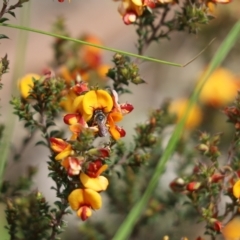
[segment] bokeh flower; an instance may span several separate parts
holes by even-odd
[[[237,92],[239,88],[237,83],[236,81],[236,77],[229,70],[222,68],[218,68],[220,69],[215,70],[209,78],[203,88],[200,94],[199,98],[202,103],[215,107],[219,107],[226,106],[227,104],[235,99]]]
[[[26,99],[29,95],[29,93],[31,90],[34,84],[33,83],[33,77],[35,80],[39,80],[40,79],[40,75],[34,73],[30,73],[28,74],[23,77],[18,81],[18,85],[20,90],[21,96]]]
[[[192,105],[191,109],[186,120],[185,127],[188,129],[192,129],[196,127],[201,123],[202,119],[202,112],[200,108],[196,105]],[[182,118],[185,113],[187,109],[188,103],[188,99],[182,98],[183,99],[178,99],[172,102],[169,109],[170,113],[176,114],[177,118],[177,122],[178,121]]]
[[[235,240],[240,239],[240,230],[239,232],[240,226],[240,216],[238,215],[237,215],[234,217],[224,226],[226,227],[223,227],[222,232],[223,235],[225,240]]]
[[[236,181],[236,182],[233,186],[233,194],[238,200],[240,197],[240,180]]]
[[[101,65],[102,59],[102,50],[99,48],[91,46],[85,45],[79,49],[79,56],[88,67],[88,68],[92,69],[96,69],[97,68]],[[102,45],[102,42],[96,37],[92,35],[87,35],[83,37],[83,40],[90,43],[98,45]]]

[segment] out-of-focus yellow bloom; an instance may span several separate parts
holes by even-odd
[[[40,78],[40,75],[34,74],[35,73],[31,73],[26,75],[18,81],[18,83],[20,91],[22,97],[26,99],[29,95],[29,91],[32,89],[33,85],[33,80],[32,80],[33,78],[37,80],[41,79]]]
[[[89,121],[92,117],[94,113],[95,110],[98,109],[102,110],[104,113],[108,113],[112,110],[113,106],[113,101],[111,96],[107,91],[103,90],[99,89],[101,90],[92,90],[86,93],[85,95],[79,96],[75,99],[73,104],[75,111],[79,112],[83,117],[85,121]]]
[[[239,88],[236,83],[236,78],[231,72],[226,69],[222,68],[220,68],[213,72],[213,73],[209,78],[203,88],[200,94],[199,98],[202,103],[216,107],[221,107],[226,105],[230,102],[234,100],[236,96],[238,88]]]
[[[240,180],[239,180],[234,184],[233,189],[233,195],[237,198],[239,199],[240,197]]]
[[[91,189],[98,192],[106,190],[109,183],[107,178],[103,176],[99,176],[94,178],[90,177],[86,174],[82,172],[81,171],[80,178],[81,182],[84,186],[86,188]]]
[[[66,112],[70,113],[74,111],[73,104],[74,99],[78,96],[73,92],[75,91],[69,90],[68,92],[61,101],[60,103],[60,107],[62,107]]]
[[[192,129],[196,127],[201,123],[202,119],[202,113],[200,109],[197,105],[193,105],[191,109],[186,120],[185,127],[188,129]],[[184,99],[184,98],[182,99],[178,99],[172,102],[170,105],[169,111],[177,115],[177,121],[179,121],[183,116],[187,109],[188,103],[188,99]]]
[[[102,200],[100,194],[95,191],[91,189],[76,189],[72,191],[69,196],[68,199],[70,205],[73,210],[77,211],[77,215],[83,220],[85,220],[89,217],[90,217],[92,213],[91,209],[92,209],[96,210],[101,208],[102,204]]]
[[[232,2],[232,0],[209,0],[209,2],[218,3],[226,4]]]
[[[208,8],[210,13],[214,13],[215,11],[215,4],[211,2],[209,2],[206,4]]]
[[[83,60],[83,63],[87,65],[89,69],[94,69],[98,68],[101,64],[102,60],[102,50],[99,48],[86,45],[85,45],[81,47],[79,53],[79,58]],[[84,41],[95,44],[101,46],[102,44],[102,42],[96,37],[92,35],[86,35],[83,39]]]
[[[222,234],[223,234],[225,240],[239,240],[240,238],[240,215],[236,215],[235,217],[228,222],[222,230]]]
[[[108,71],[111,67],[110,66],[106,64],[104,64],[100,65],[97,69],[98,75],[102,78],[106,78],[106,73],[107,75]]]

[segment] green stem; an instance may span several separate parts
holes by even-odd
[[[182,64],[165,61],[154,58],[149,57],[136,54],[124,51],[117,49],[112,48],[100,45],[95,44],[81,40],[68,37],[40,30],[31,28],[25,26],[21,26],[9,24],[2,23],[0,26],[1,26],[23,30],[41,34],[49,36],[63,39],[78,43],[94,47],[109,51],[125,55],[132,57],[135,57],[143,60],[150,61],[172,66],[181,67],[185,66],[185,64]]]
[[[11,141],[13,135],[15,122],[16,118],[12,113],[12,109],[8,108],[7,112],[5,113],[7,117],[6,118],[6,127],[4,130],[3,135],[2,142],[0,145],[1,160],[0,163],[0,187],[1,187],[3,180],[3,175],[5,168],[6,163],[8,158],[10,149]],[[17,90],[17,85],[16,81],[23,73],[24,63],[24,57],[26,50],[28,34],[23,32],[20,32],[17,43],[15,59],[15,61],[13,69],[13,78],[12,76],[13,81],[11,83],[11,95],[17,95],[18,91]],[[26,7],[22,9],[20,17],[20,23],[21,25],[25,25],[29,24],[30,10],[30,1],[26,6]]]

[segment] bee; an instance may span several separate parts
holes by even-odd
[[[106,116],[103,112],[102,110],[98,109],[94,111],[94,115],[93,120],[94,124],[97,124],[99,131],[99,133],[98,133],[100,137],[104,137],[107,136],[108,132],[108,130],[106,126],[107,117]]]

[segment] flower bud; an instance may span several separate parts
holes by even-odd
[[[185,181],[181,178],[179,177],[175,179],[170,183],[170,189],[171,187],[172,191],[176,192],[180,192],[184,190],[185,186]]]
[[[186,187],[188,191],[192,192],[198,190],[200,188],[201,184],[200,182],[191,182],[189,183],[188,183]]]

